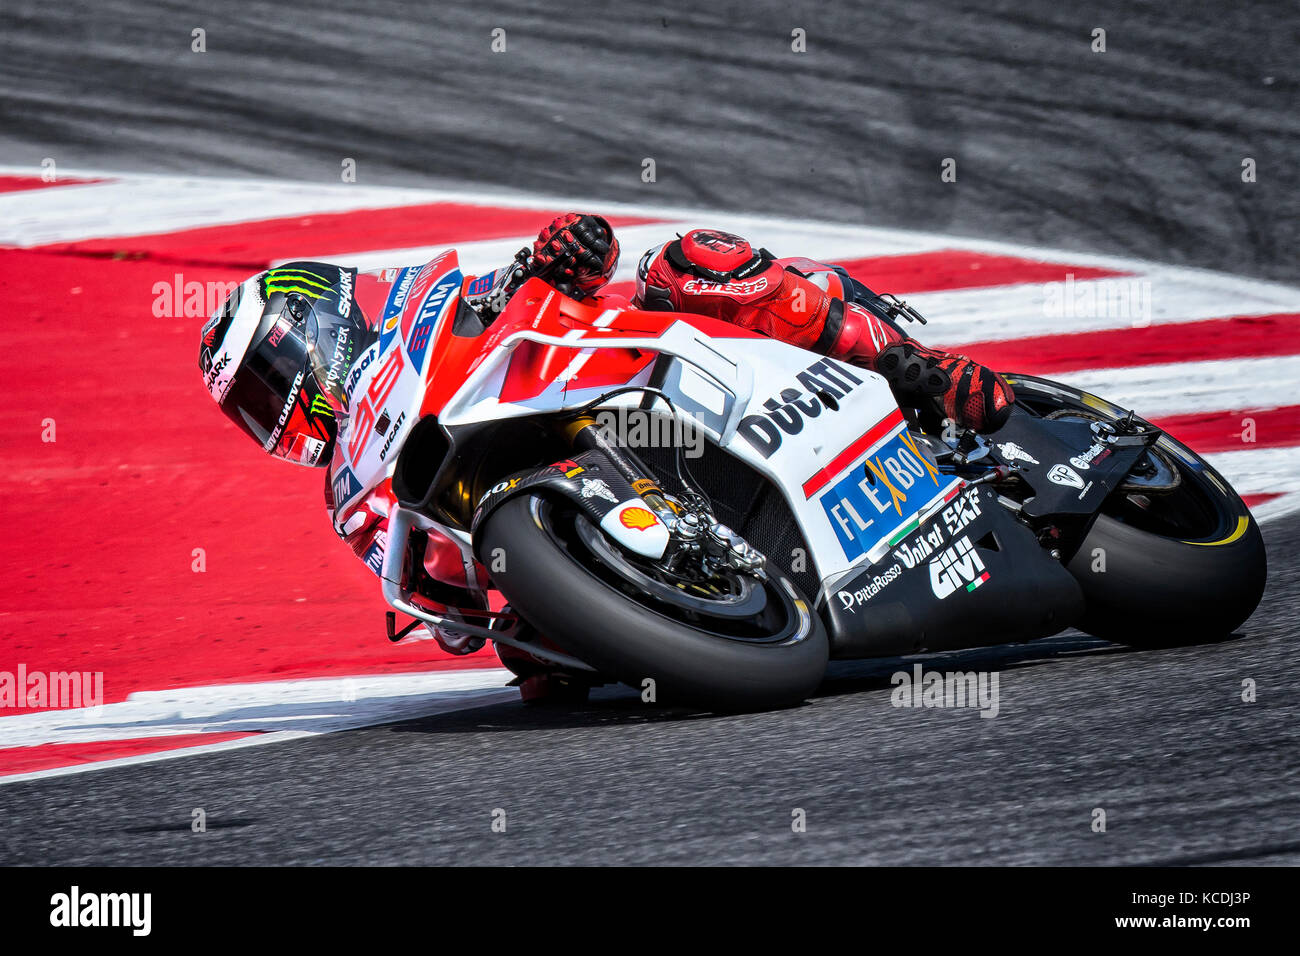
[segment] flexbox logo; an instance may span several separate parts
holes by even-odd
[[[130,927],[134,936],[148,936],[151,931],[151,893],[82,893],[75,884],[68,893],[59,893],[51,896],[50,926],[67,928],[86,927]]]

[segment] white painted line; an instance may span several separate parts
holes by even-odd
[[[1097,369],[1057,374],[1051,378],[1085,390],[1126,408],[1132,408],[1145,418],[1185,413],[1259,407],[1262,403],[1272,407],[1300,404],[1300,355],[1291,356],[1180,363],[1124,368]]]
[[[820,260],[833,261],[880,255],[894,255],[935,249],[918,242],[873,241],[866,237],[825,232],[816,228],[756,228],[754,218],[732,215],[692,220],[672,220],[656,224],[619,227],[617,233],[621,250],[620,263],[611,281],[629,281],[634,278],[637,264],[644,251],[704,223],[753,237],[753,241],[769,247],[778,256],[799,255]],[[519,249],[531,245],[535,234],[494,239],[396,249],[372,249],[322,256],[325,261],[365,271],[388,267],[423,264],[449,248],[456,248],[462,269],[468,274],[481,274],[508,263]],[[302,257],[307,253],[297,253],[276,261],[283,262]]]
[[[1259,525],[1263,526],[1300,510],[1300,493],[1286,493],[1282,497],[1257,505],[1251,509]]]
[[[278,217],[445,202],[523,209],[583,208],[606,213],[659,218],[663,223],[619,229],[624,255],[615,279],[631,279],[641,250],[694,226],[711,225],[742,234],[779,255],[803,255],[827,261],[955,249],[1136,273],[1135,277],[1075,282],[1074,291],[1099,290],[1103,306],[1136,289],[1142,303],[1149,290],[1152,324],[1169,324],[1239,315],[1300,311],[1300,289],[1278,283],[1118,257],[910,231],[637,203],[616,203],[481,190],[418,189],[126,174],[65,170],[68,176],[113,176],[114,182],[0,194],[0,243],[19,246],[170,231]],[[91,716],[52,712],[0,719],[4,740],[23,739],[17,746],[170,736],[205,731],[261,731],[250,738],[0,778],[0,784],[248,747],[515,699],[515,691],[499,689],[509,672],[494,669],[337,680],[280,682],[142,693]],[[1300,356],[1085,371],[1056,376],[1150,416],[1257,406],[1264,387],[1270,406],[1300,402]],[[1029,284],[906,295],[931,321],[917,333],[933,345],[1123,328],[1146,323],[1148,317],[1112,308],[1074,309],[1054,320],[1048,297],[1062,285]],[[1300,509],[1300,448],[1235,450],[1206,457],[1244,494],[1284,494],[1255,510],[1261,522]],[[472,273],[497,267],[534,238],[530,235],[458,244],[463,269]],[[424,263],[445,246],[401,250],[361,250],[333,259],[367,267]],[[590,350],[584,350],[562,374],[575,372]],[[0,172],[39,175],[40,170],[9,168]]]
[[[1300,447],[1280,447],[1215,453],[1202,456],[1227,480],[1240,495],[1291,493],[1300,492]]]
[[[200,733],[255,732],[259,737],[122,759],[144,763],[213,747],[245,746],[405,720],[518,699],[518,691],[502,686],[513,677],[505,668],[493,667],[416,673],[282,681],[196,687],[135,693],[125,701],[94,708],[34,712],[0,719],[0,748],[160,738]],[[115,762],[103,762],[67,768],[58,772],[79,772]],[[31,776],[21,774],[0,777],[0,784]]]
[[[114,182],[0,193],[0,245],[28,247],[44,244],[168,232],[264,219],[408,205],[424,201],[421,191],[337,185],[324,185],[214,182],[202,179],[180,180],[125,179]]]
[[[1159,270],[1135,277],[1138,282],[1149,282],[1149,317],[1134,308],[1124,309],[1128,279],[1077,280],[1068,286],[1072,295],[1094,290],[1098,304],[1091,314],[1053,314],[1052,288],[1063,294],[1067,283],[1038,283],[905,295],[906,301],[925,315],[929,324],[909,330],[930,344],[955,345],[977,341],[1017,339],[1027,337],[1173,324],[1234,316],[1300,312],[1300,291],[1264,286],[1250,292],[1225,287],[1213,277],[1187,276],[1173,270]],[[1144,291],[1137,290],[1139,298],[1126,301],[1140,306]]]
[[[815,232],[824,236],[855,239],[865,250],[874,245],[900,253],[948,248],[1133,272],[1159,271],[1170,278],[1190,282],[1211,280],[1224,291],[1237,291],[1243,294],[1295,296],[1299,290],[1289,285],[1208,270],[1111,255],[1078,252],[1047,247],[910,230],[876,227],[798,218],[751,214],[651,203],[609,202],[588,197],[524,194],[503,189],[461,188],[406,188],[378,185],[365,187],[337,184],[313,185],[295,181],[252,179],[203,178],[68,168],[60,171],[69,178],[110,177],[119,182],[147,182],[161,187],[188,188],[196,181],[211,190],[260,188],[271,193],[298,188],[333,190],[372,189],[389,197],[381,206],[436,202],[456,202],[526,209],[597,208],[601,211],[684,221],[697,225],[727,220],[753,224],[751,239],[764,246],[764,235],[784,229]],[[41,169],[29,166],[0,166],[0,174],[40,176]],[[52,193],[70,189],[93,189],[97,186],[69,186],[26,192]],[[249,218],[242,213],[237,222]]]

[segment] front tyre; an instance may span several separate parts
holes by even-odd
[[[657,701],[681,702],[716,710],[755,710],[791,705],[813,694],[824,675],[830,649],[822,622],[790,581],[775,568],[768,568],[766,581],[747,580],[743,599],[721,594],[716,614],[699,595],[684,596],[679,603],[660,586],[635,587],[628,564],[594,540],[584,518],[563,499],[523,495],[503,503],[484,523],[475,538],[480,554],[502,556],[502,570],[493,570],[493,581],[520,615],[560,647],[641,692],[653,685]]]

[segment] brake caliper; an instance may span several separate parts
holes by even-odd
[[[766,564],[765,556],[729,527],[716,520],[707,510],[689,510],[683,507],[680,511],[667,519],[671,540],[669,553],[665,557],[665,566],[677,573],[691,569],[707,578],[724,568],[751,573],[761,573]]]

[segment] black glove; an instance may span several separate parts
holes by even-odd
[[[595,215],[569,213],[558,217],[541,230],[533,246],[529,274],[542,278],[566,293],[578,298],[592,294],[609,281],[615,271],[619,256],[619,245],[607,220]]]

